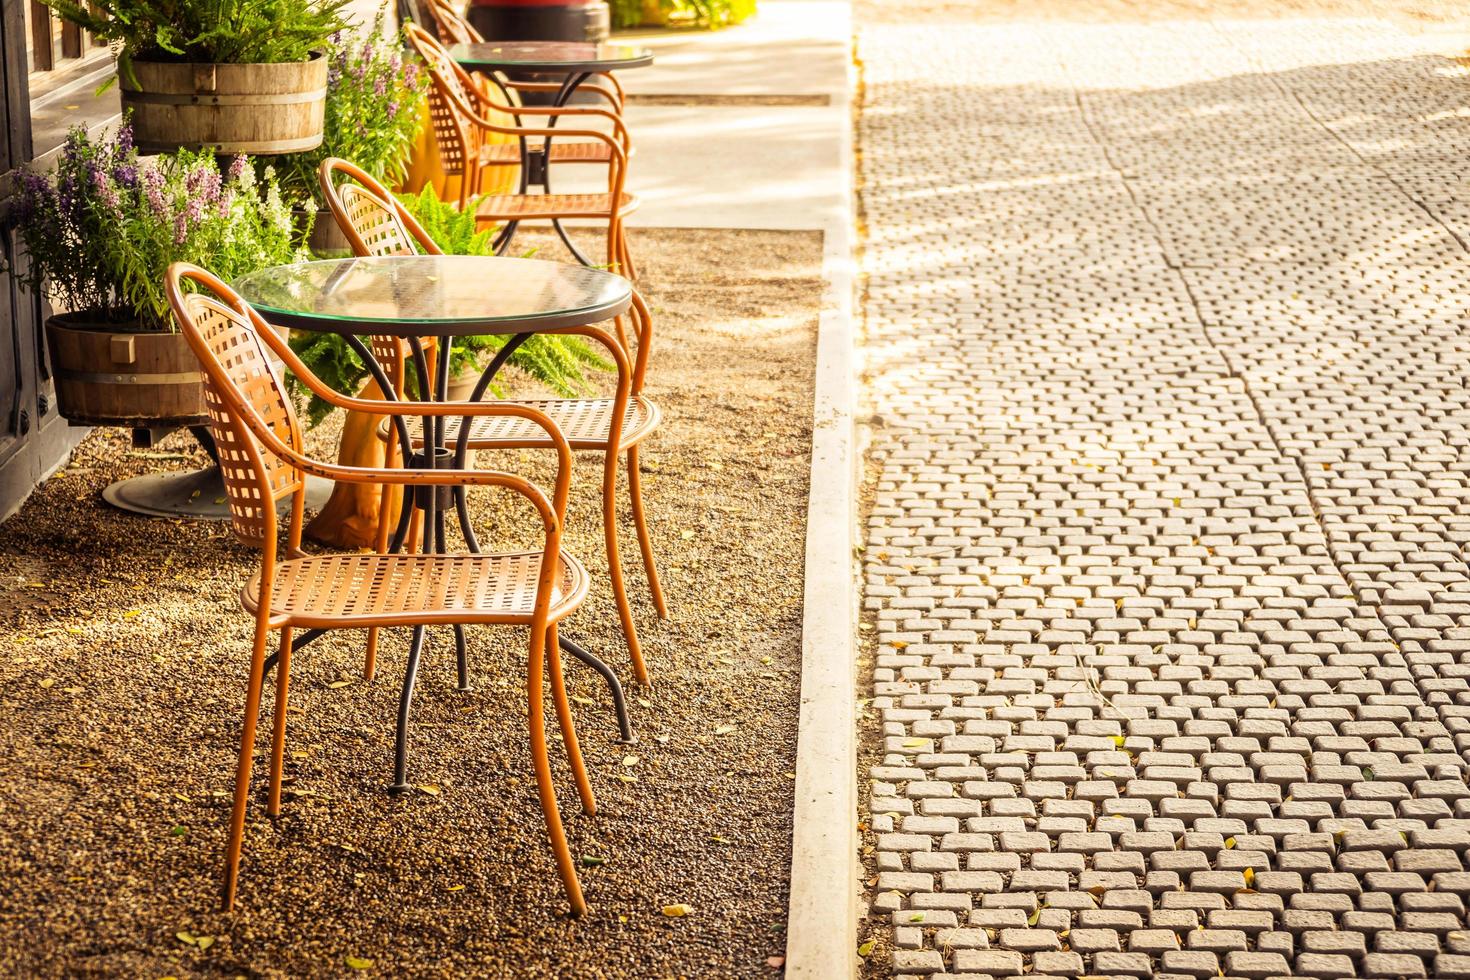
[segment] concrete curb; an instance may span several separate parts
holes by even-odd
[[[790,898],[787,923],[786,977],[826,979],[855,976],[858,901],[855,677],[857,621],[854,554],[858,468],[855,450],[855,229],[853,131],[849,123],[841,135],[843,206],[824,229],[823,292],[816,357],[813,435],[805,559],[800,720],[797,751]],[[845,104],[851,108],[854,93],[853,66],[849,63],[844,86]]]

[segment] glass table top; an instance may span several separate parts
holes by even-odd
[[[492,41],[488,42],[454,44],[448,48],[448,56],[464,67],[497,69],[501,68],[549,71],[602,71],[642,67],[653,64],[652,50],[630,45],[608,43],[528,41],[524,42]]]
[[[631,303],[631,286],[625,278],[603,271],[554,261],[502,257],[427,255],[333,259],[271,267],[243,276],[232,285],[265,319],[291,328],[341,333],[407,336],[440,336],[525,333],[603,322],[626,311]]]

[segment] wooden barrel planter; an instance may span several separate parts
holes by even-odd
[[[486,39],[499,41],[552,40],[587,42],[607,41],[610,31],[610,15],[607,3],[602,0],[472,0],[467,19]]]
[[[223,155],[247,154],[260,155],[291,153],[313,149],[322,143],[329,59],[318,53],[310,61],[267,64],[212,64],[133,61],[136,83],[120,76],[121,100],[125,112],[130,110],[135,142],[144,153],[166,153],[181,148],[211,148]]]
[[[116,332],[87,319],[86,314],[67,314],[50,317],[46,323],[46,334],[60,414],[75,424],[139,427],[188,426],[207,423],[200,366],[182,334],[155,332]]]

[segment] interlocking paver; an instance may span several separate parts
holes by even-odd
[[[880,725],[871,796],[873,911],[895,934],[894,971],[908,974],[1312,977],[1470,976],[1470,784],[1470,337],[1463,294],[1470,279],[1470,131],[1462,67],[1388,21],[1339,19],[1106,21],[967,19],[945,11],[860,29],[866,346],[875,474],[863,562],[863,599],[876,643],[872,711]],[[952,918],[912,921],[919,909],[948,909]]]

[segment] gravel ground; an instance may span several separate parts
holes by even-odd
[[[560,798],[592,911],[583,921],[569,920],[536,800],[524,730],[524,631],[483,630],[471,635],[475,691],[454,691],[451,646],[440,638],[428,651],[415,710],[414,795],[389,798],[392,725],[406,636],[388,637],[374,684],[360,682],[361,632],[344,632],[313,645],[295,663],[285,815],[266,821],[262,788],[252,806],[240,900],[233,915],[218,912],[218,888],[250,630],[235,597],[256,559],[216,524],[134,518],[107,508],[98,493],[111,479],[200,461],[180,436],[151,453],[130,452],[123,433],[100,429],[0,532],[0,765],[0,975],[325,976],[355,973],[442,975],[768,976],[783,947],[799,672],[800,588],[821,237],[802,233],[662,231],[634,237],[661,344],[648,385],[668,420],[644,453],[645,487],[674,621],[658,625],[642,582],[631,525],[625,529],[633,594],[656,687],[629,691],[640,744],[621,748],[601,680],[575,664],[568,669],[600,815],[582,817],[567,768],[558,765]],[[568,544],[589,564],[600,587],[566,629],[632,681],[604,576],[595,457],[581,457]],[[539,473],[537,456],[521,454],[501,464]],[[314,434],[318,455],[332,452],[329,429]],[[660,913],[677,902],[693,909],[682,919]],[[482,526],[501,513],[486,504]]]

